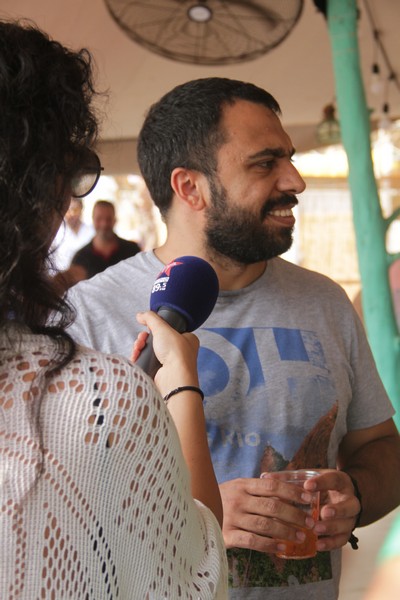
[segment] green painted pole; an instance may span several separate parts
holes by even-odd
[[[357,28],[357,11],[356,0],[328,0],[328,27],[332,51],[338,108],[343,146],[347,154],[349,169],[349,184],[352,198],[353,214],[359,265],[362,287],[363,313],[369,340],[381,378],[396,410],[395,422],[400,429],[400,341],[394,311],[388,276],[388,267],[390,262],[385,245],[385,237],[388,224],[383,217],[374,173],[371,151],[369,114],[360,70]]]

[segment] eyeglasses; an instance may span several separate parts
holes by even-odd
[[[83,198],[92,192],[99,180],[103,168],[101,165],[100,160],[96,153],[90,150],[85,157],[82,166],[75,172],[70,181],[71,196],[75,198]]]

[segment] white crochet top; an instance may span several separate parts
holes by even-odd
[[[22,599],[27,600],[55,599],[98,600],[218,599],[227,597],[227,571],[224,546],[219,525],[210,510],[191,497],[189,476],[173,422],[153,384],[142,371],[123,358],[81,348],[72,362],[49,377],[46,373],[57,346],[47,337],[23,333],[17,356],[3,331],[0,338],[0,600]]]

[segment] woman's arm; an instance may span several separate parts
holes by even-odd
[[[191,487],[193,497],[199,500],[211,509],[222,527],[222,504],[218,485],[211,460],[207,439],[205,419],[201,394],[195,391],[184,390],[170,396],[167,405],[178,432],[184,457],[191,474]],[[147,326],[152,332],[154,351],[162,366],[155,376],[155,382],[160,392],[163,397],[176,388],[187,386],[198,387],[197,358],[199,343],[197,337],[193,334],[180,334],[175,331],[164,321],[153,312],[138,313],[137,319],[140,323]],[[146,334],[141,334],[135,343],[132,355],[132,360],[136,360],[145,344]]]

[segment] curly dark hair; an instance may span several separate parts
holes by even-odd
[[[137,152],[140,169],[151,196],[163,216],[167,214],[172,198],[172,189],[170,183],[170,177],[174,168],[180,167],[197,170],[209,177],[214,176],[216,169],[216,153],[225,140],[225,133],[220,126],[223,108],[228,104],[232,105],[238,100],[244,100],[263,105],[279,115],[281,111],[278,103],[270,93],[250,83],[226,78],[213,77],[190,81],[175,87],[150,108],[139,135]]]
[[[0,274],[0,324],[12,319],[31,328],[33,332],[45,332],[68,343],[72,353],[74,348],[72,341],[63,330],[73,317],[72,309],[58,294],[48,274],[50,244],[57,228],[56,217],[62,218],[69,200],[68,184],[83,158],[96,142],[98,131],[97,117],[91,105],[95,92],[93,84],[92,59],[86,48],[75,53],[52,40],[34,24],[26,21],[0,21]]]

